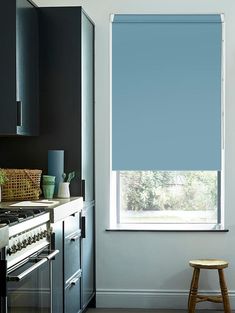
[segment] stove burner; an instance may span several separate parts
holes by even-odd
[[[42,214],[45,212],[45,208],[20,208],[6,208],[1,214],[1,209],[0,212],[0,224],[4,224],[13,225],[21,222],[25,220],[30,219],[37,216]]]
[[[9,224],[7,225],[11,224],[15,224],[19,222],[19,219],[15,216],[5,215],[1,216],[0,214],[0,224]]]

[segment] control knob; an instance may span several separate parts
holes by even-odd
[[[37,238],[35,234],[32,239],[32,241],[34,244],[37,240]]]
[[[22,244],[23,243],[19,242],[17,244],[17,251],[20,251],[22,248]]]
[[[28,237],[28,243],[30,246],[33,242],[33,241],[32,237]]]
[[[17,247],[14,243],[11,248],[11,250],[12,254],[17,252]]]
[[[8,248],[7,250],[7,254],[10,255],[13,253],[11,248]]]

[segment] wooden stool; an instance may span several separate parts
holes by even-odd
[[[214,259],[204,259],[200,260],[191,260],[189,263],[190,266],[194,268],[189,295],[188,302],[188,313],[194,313],[195,311],[196,303],[204,301],[208,301],[216,303],[223,303],[225,313],[231,313],[231,310],[229,301],[228,292],[223,271],[224,268],[228,267],[228,262],[224,260]],[[221,295],[217,296],[213,296],[199,295],[197,294],[198,290],[198,286],[200,271],[200,269],[216,269],[218,270],[220,286],[221,291]]]

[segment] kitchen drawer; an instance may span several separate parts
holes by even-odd
[[[81,234],[81,230],[80,230],[71,234],[65,238],[64,245],[64,268],[65,274],[64,272],[65,278],[65,282],[67,283],[71,276],[80,269],[81,265],[80,258],[80,250]]]
[[[66,237],[71,234],[79,230],[80,226],[80,215],[77,213],[67,217],[64,221],[64,236]]]
[[[80,295],[81,287],[81,275],[82,271],[80,270],[79,270],[68,283],[65,288],[65,312],[68,313],[78,313],[81,309],[81,299]]]

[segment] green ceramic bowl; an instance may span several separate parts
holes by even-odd
[[[44,183],[49,182],[53,182],[54,184],[56,176],[47,175],[43,175],[42,178],[43,183],[46,182]]]

